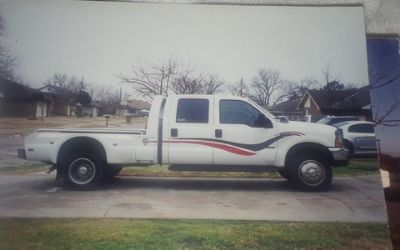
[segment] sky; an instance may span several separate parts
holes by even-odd
[[[370,72],[376,71],[381,76],[378,81],[373,82],[371,77],[371,82],[372,86],[380,86],[382,87],[372,89],[370,93],[373,116],[375,118],[384,116],[392,105],[397,102],[400,103],[400,55],[399,39],[368,39],[368,57]],[[379,125],[375,127],[376,136],[380,141],[381,152],[396,157],[400,157],[400,104],[399,104],[396,109],[387,116],[383,121],[390,121],[397,120],[397,122],[390,122],[389,125],[398,125],[396,126],[387,126]],[[392,79],[397,79],[394,81],[389,81]]]
[[[242,77],[248,82],[257,72],[259,68],[279,70],[283,78],[295,81],[309,76],[323,82],[322,70],[329,65],[330,73],[344,82],[359,85],[368,85],[366,47],[363,9],[359,7],[287,7],[163,4],[148,4],[119,2],[63,1],[0,1],[0,15],[5,19],[7,31],[3,42],[18,59],[17,73],[33,87],[39,87],[55,73],[63,73],[79,77],[83,76],[86,81],[103,86],[120,86],[120,81],[115,75],[122,73],[128,74],[132,65],[147,63],[162,63],[170,58],[193,65],[200,71],[217,74],[228,83],[238,82]]]

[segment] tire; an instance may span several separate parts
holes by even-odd
[[[104,163],[93,153],[89,153],[84,152],[80,153],[73,153],[66,157],[63,163],[63,176],[64,184],[68,187],[79,190],[89,190],[95,188],[101,181],[103,177],[104,171]]]
[[[121,166],[106,166],[104,169],[103,179],[108,180],[110,180],[114,177],[120,173],[123,167]]]
[[[287,179],[285,180],[289,180],[290,177],[288,172],[286,168],[282,168],[278,170],[278,172],[282,178]]]
[[[332,180],[332,169],[329,163],[325,159],[318,155],[314,154],[308,154],[304,155],[299,155],[295,156],[293,160],[289,162],[288,166],[288,171],[290,180],[292,184],[299,188],[310,191],[321,191],[326,190],[330,187]]]

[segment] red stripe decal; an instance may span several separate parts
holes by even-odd
[[[185,143],[203,145],[208,146],[220,149],[232,153],[245,156],[250,156],[255,155],[255,153],[243,150],[238,148],[223,144],[213,142],[199,141],[181,140],[179,141],[162,141],[165,143]]]

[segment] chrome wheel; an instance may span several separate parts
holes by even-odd
[[[79,185],[84,185],[89,183],[95,178],[96,174],[96,167],[95,165],[90,159],[86,158],[79,158],[75,160],[69,165],[68,172],[68,174],[72,182]]]
[[[309,186],[317,186],[324,182],[326,174],[323,165],[317,161],[313,160],[309,160],[302,162],[299,168],[298,167],[298,172],[300,180],[305,184]]]

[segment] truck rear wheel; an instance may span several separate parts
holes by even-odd
[[[300,155],[296,156],[293,160],[289,162],[288,171],[290,177],[290,181],[297,187],[311,191],[320,191],[328,189],[330,187],[332,180],[332,169],[326,160],[321,157],[317,155],[311,154],[307,154],[305,155]]]
[[[74,153],[66,157],[64,164],[64,183],[68,186],[72,188],[85,190],[94,188],[99,184],[102,179],[103,175],[103,163],[95,154],[91,153]]]

